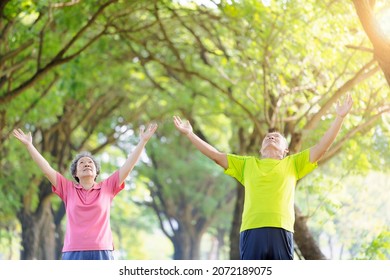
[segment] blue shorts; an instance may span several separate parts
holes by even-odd
[[[246,230],[240,233],[240,258],[243,260],[293,260],[294,254],[294,250],[293,233],[281,228],[263,227],[265,228],[258,228]]]
[[[73,251],[63,252],[62,255],[62,260],[114,260],[114,258],[113,251],[109,250],[92,250],[90,251]]]

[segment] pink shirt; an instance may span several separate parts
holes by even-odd
[[[59,173],[57,173],[57,186],[52,186],[52,191],[58,195],[64,202],[67,215],[65,239],[64,240],[63,252],[70,251],[99,250],[114,250],[110,221],[110,211],[112,199],[124,188],[124,182],[119,186],[119,171],[115,171],[111,176],[99,183],[97,183],[89,190],[85,190],[77,183],[69,180]]]

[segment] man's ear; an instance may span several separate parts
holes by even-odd
[[[287,150],[286,148],[284,151],[284,157],[287,156],[287,155],[289,152],[288,148]]]

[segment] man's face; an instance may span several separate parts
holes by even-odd
[[[288,146],[287,141],[280,133],[276,132],[272,132],[267,134],[263,140],[261,150],[260,149],[261,154],[270,149],[273,150],[277,150],[281,152],[284,156],[288,151]]]

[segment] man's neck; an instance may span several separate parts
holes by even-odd
[[[284,158],[284,156],[282,152],[277,150],[266,150],[268,151],[263,151],[262,156],[262,158],[268,158],[280,160]]]

